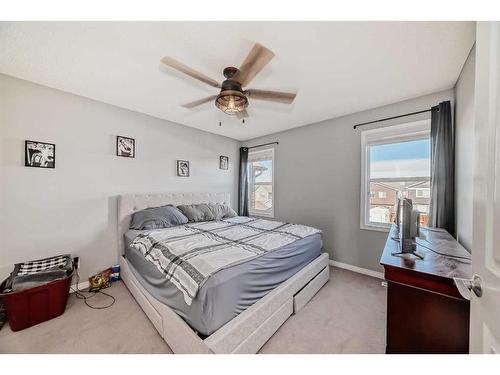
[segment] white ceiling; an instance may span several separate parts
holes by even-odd
[[[453,87],[475,38],[475,22],[2,22],[0,28],[0,72],[72,93],[239,140],[245,140]],[[249,87],[276,90],[297,90],[298,94],[293,106],[252,100],[248,111],[251,117],[244,124],[216,109],[213,103],[208,103],[195,110],[183,109],[180,104],[216,94],[217,90],[196,80],[160,66],[159,58],[169,55],[219,81],[223,80],[222,71],[225,66],[239,66],[254,43],[259,41],[277,55]]]

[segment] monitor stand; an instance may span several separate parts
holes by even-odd
[[[414,256],[422,260],[424,259],[424,256],[416,251],[416,245],[417,245],[416,241],[412,241],[411,245],[412,249],[412,250],[411,251],[407,251],[391,252],[391,255],[396,256],[404,256],[405,254],[409,254]],[[398,237],[399,247],[402,248],[402,246],[401,242]],[[414,251],[413,249],[414,247],[415,249]]]
[[[418,258],[422,260],[424,259],[424,256],[420,254],[416,251],[409,252],[405,252],[399,251],[401,252],[392,252],[391,255],[396,256],[403,256],[407,254],[413,255]]]

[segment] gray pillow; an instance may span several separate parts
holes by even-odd
[[[229,218],[237,216],[236,212],[229,206],[224,204],[216,203],[209,203],[208,205],[214,217],[214,220],[220,220],[224,218]]]
[[[192,205],[183,205],[177,206],[180,211],[188,218],[189,222],[214,221],[214,216],[212,212],[207,204],[194,204]]]
[[[145,230],[167,228],[179,225],[185,224],[188,222],[188,218],[178,209],[172,205],[167,205],[165,206],[150,208],[134,213],[131,220],[130,229]]]

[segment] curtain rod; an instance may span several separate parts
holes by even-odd
[[[374,123],[381,122],[393,119],[395,119],[412,115],[428,112],[435,111],[433,110],[439,111],[439,107],[433,107],[433,108],[425,110],[418,111],[401,115],[385,118],[367,122],[357,124],[353,126],[353,129],[356,129],[357,127],[366,125]]]
[[[279,144],[279,142],[269,142],[271,143],[262,144],[254,146],[248,147],[246,148],[249,149],[260,147],[269,145],[274,144]]]

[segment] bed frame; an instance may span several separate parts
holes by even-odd
[[[125,284],[160,334],[174,353],[256,353],[290,316],[300,310],[329,279],[329,259],[327,254],[323,253],[300,271],[223,326],[211,335],[203,339],[176,313],[145,290],[134,275],[124,255],[124,234],[129,228],[131,215],[135,212],[151,207],[156,207],[168,204],[176,205],[212,202],[230,204],[230,195],[226,193],[172,193],[170,194],[151,194],[123,195],[119,197],[118,214],[118,247],[122,278]]]

